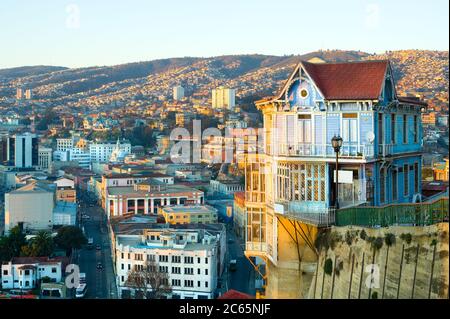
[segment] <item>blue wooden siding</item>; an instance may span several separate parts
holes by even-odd
[[[315,138],[314,140],[317,145],[323,144],[323,131],[324,133],[323,126],[323,122],[322,115],[316,115],[314,116],[315,134]]]

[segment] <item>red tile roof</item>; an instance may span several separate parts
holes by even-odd
[[[343,100],[378,99],[381,92],[386,71],[389,64],[388,61],[363,61],[361,62],[333,63],[317,64],[306,62],[302,62],[304,68],[327,100]]]
[[[219,299],[256,299],[252,296],[232,289],[231,289],[218,298]]]

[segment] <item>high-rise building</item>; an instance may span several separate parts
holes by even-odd
[[[23,89],[21,88],[17,88],[16,91],[16,99],[21,100],[23,97]]]
[[[8,139],[8,136],[6,135],[0,135],[0,164],[6,162],[7,160]]]
[[[38,165],[41,170],[49,171],[51,170],[52,158],[52,150],[51,148],[47,148],[41,147],[43,148],[39,148],[38,162],[40,164]]]
[[[7,161],[12,165],[19,168],[24,168],[31,167],[39,165],[38,143],[38,139],[35,134],[27,133],[22,134],[17,134],[8,138]]]
[[[183,99],[181,98],[184,98],[185,91],[183,87],[181,86],[175,86],[173,89],[173,100],[177,100],[176,101]]]
[[[29,100],[32,99],[32,91],[31,89],[27,89],[25,92],[25,98]]]
[[[218,108],[233,109],[235,106],[235,98],[236,90],[222,87],[218,87],[220,88],[214,89],[212,91],[212,108]]]

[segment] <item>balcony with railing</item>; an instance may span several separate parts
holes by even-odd
[[[307,144],[303,143],[291,144],[285,144],[281,143],[276,145],[266,144],[266,151],[268,155],[297,157],[315,157],[328,158],[335,157],[335,153],[331,144]],[[366,145],[358,144],[344,143],[339,154],[341,158],[355,158],[359,159],[374,158],[374,144],[364,144]]]

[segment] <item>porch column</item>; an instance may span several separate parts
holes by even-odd
[[[154,214],[154,198],[151,198],[151,203],[150,201],[151,206],[150,204],[150,211],[151,209],[150,213],[153,214]]]
[[[148,204],[148,198],[145,198],[144,205],[144,214],[148,214],[149,213],[148,210],[149,205]]]
[[[135,215],[138,214],[138,199],[135,199],[134,202],[135,203],[134,206],[135,204],[134,209],[135,212],[134,213]]]

